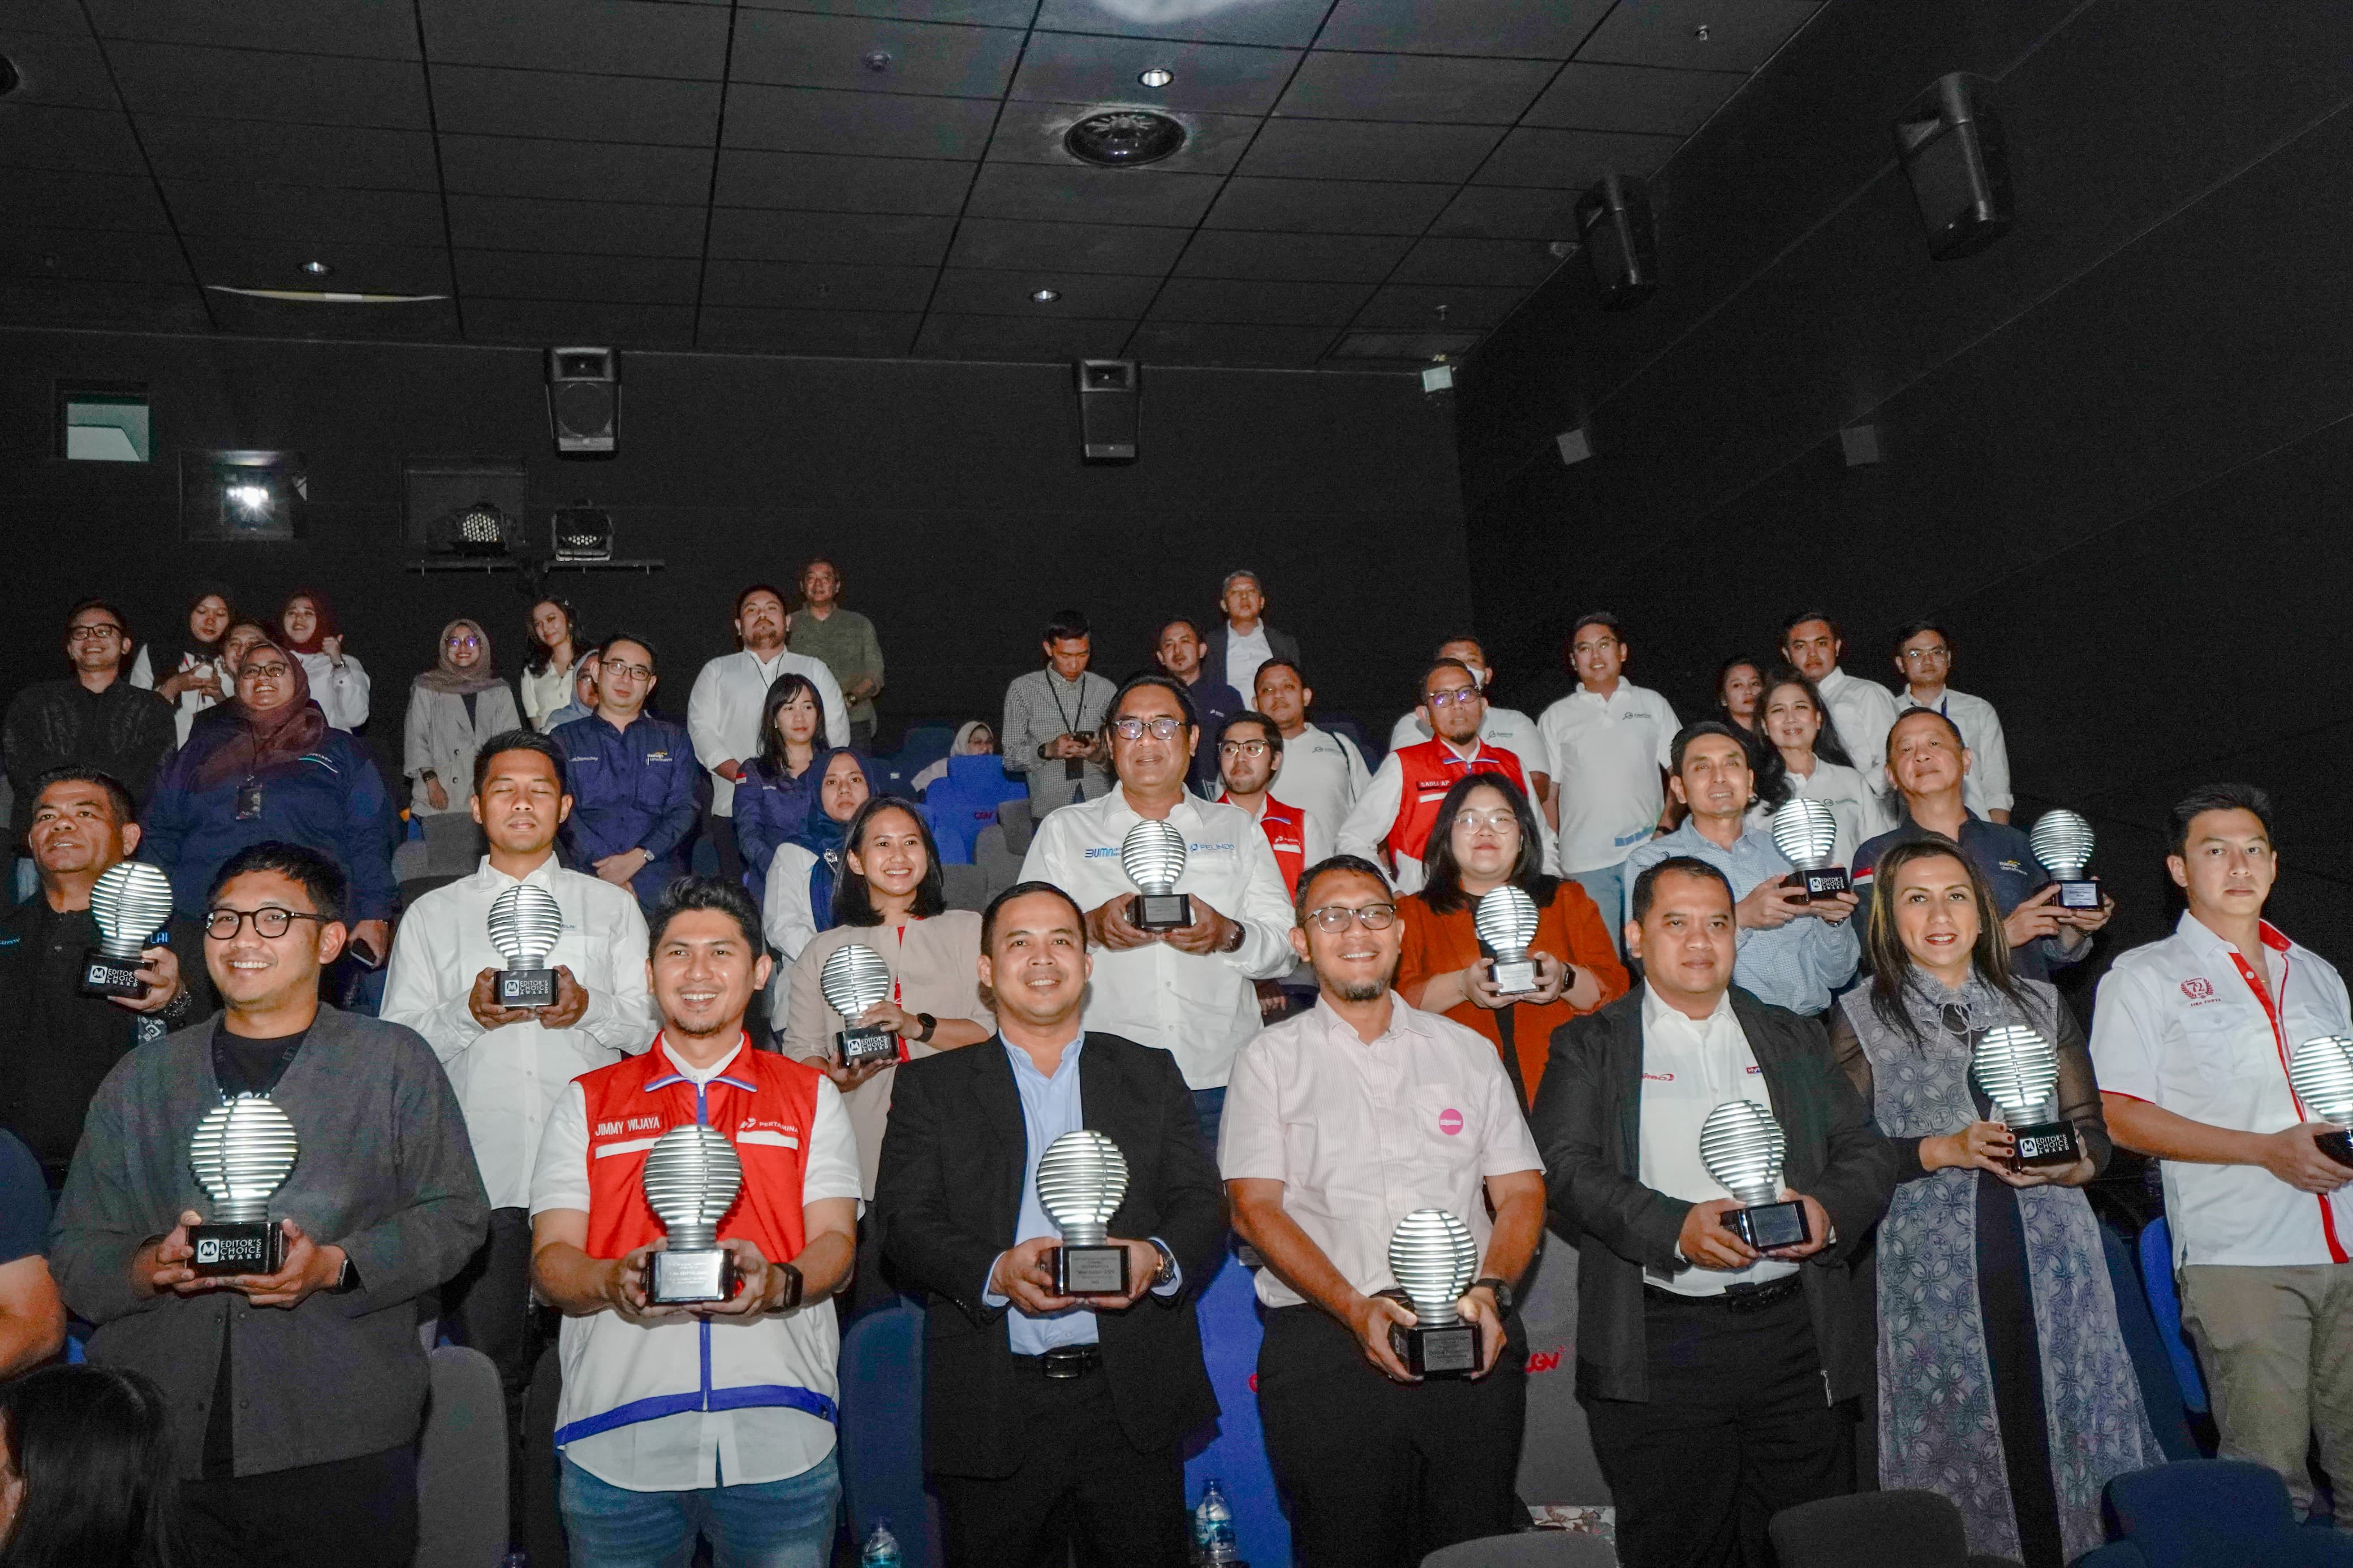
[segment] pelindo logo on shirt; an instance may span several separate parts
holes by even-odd
[[[1438,1130],[1443,1134],[1452,1136],[1459,1134],[1464,1126],[1464,1118],[1459,1110],[1451,1107],[1440,1110],[1437,1120]]]

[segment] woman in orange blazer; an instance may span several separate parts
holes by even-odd
[[[1538,821],[1523,792],[1504,775],[1482,773],[1460,779],[1441,803],[1425,849],[1426,886],[1398,903],[1405,934],[1396,988],[1411,1006],[1443,1014],[1493,1040],[1524,1107],[1532,1103],[1547,1058],[1552,1030],[1573,1016],[1594,1011],[1625,993],[1630,982],[1600,911],[1578,882],[1542,873]],[[1528,952],[1536,965],[1536,989],[1513,996],[1499,994],[1493,983],[1493,956],[1474,930],[1474,910],[1482,895],[1507,885],[1521,889],[1536,909],[1538,921]]]

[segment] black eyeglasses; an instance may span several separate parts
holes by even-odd
[[[224,942],[234,940],[246,921],[250,920],[257,933],[264,939],[273,939],[284,936],[297,919],[327,923],[324,916],[292,911],[272,906],[248,911],[218,907],[207,912],[205,921],[205,933],[210,940]]]

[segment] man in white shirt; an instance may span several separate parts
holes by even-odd
[[[1570,635],[1569,665],[1580,680],[1578,689],[1546,708],[1537,725],[1553,788],[1544,808],[1558,835],[1557,861],[1565,873],[1580,882],[1612,922],[1623,904],[1622,869],[1627,856],[1662,826],[1672,742],[1681,725],[1672,709],[1661,694],[1622,679],[1629,648],[1616,616],[1597,610],[1578,618]]]
[[[733,881],[687,877],[670,887],[653,918],[649,979],[662,1028],[650,1049],[575,1079],[550,1126],[533,1182],[535,1287],[562,1313],[561,1500],[574,1563],[586,1565],[684,1562],[700,1531],[715,1541],[720,1563],[816,1568],[829,1562],[840,1489],[835,1457],[839,1345],[836,1312],[823,1303],[849,1279],[860,1182],[854,1134],[836,1088],[812,1066],[753,1047],[743,1024],[746,1005],[771,970],[750,896]],[[648,1154],[666,1133],[691,1124],[714,1130],[733,1146],[741,1166],[741,1194],[718,1226],[737,1283],[724,1301],[664,1306],[649,1300],[650,1257],[670,1242],[641,1192]]]
[[[1478,734],[1483,742],[1518,757],[1533,805],[1550,817],[1552,787],[1546,749],[1537,723],[1524,711],[1495,704],[1491,698],[1495,674],[1476,637],[1455,636],[1440,644],[1434,658],[1438,660],[1456,660],[1469,669],[1482,696],[1483,714]],[[1392,751],[1433,739],[1437,732],[1421,707],[1402,715],[1393,726],[1388,743]]]
[[[1292,967],[1291,910],[1271,847],[1255,822],[1239,807],[1202,800],[1185,787],[1198,735],[1182,688],[1164,675],[1132,677],[1109,706],[1110,752],[1118,786],[1101,798],[1064,806],[1039,822],[1022,868],[1021,880],[1046,880],[1070,892],[1085,910],[1094,968],[1085,1026],[1173,1052],[1195,1097],[1205,1134],[1214,1140],[1235,1053],[1261,1026],[1256,980],[1280,977]],[[1166,931],[1139,930],[1130,916],[1138,888],[1123,868],[1120,847],[1130,832],[1145,820],[1166,821],[1183,833],[1187,855],[1175,890],[1188,896],[1193,923]]]
[[[1268,659],[1278,658],[1298,663],[1302,654],[1296,638],[1267,625],[1262,616],[1268,602],[1262,581],[1255,571],[1244,567],[1229,573],[1221,584],[1220,606],[1225,624],[1207,639],[1202,657],[1202,674],[1211,682],[1230,685],[1238,694],[1251,691],[1258,668]]]
[[[1947,684],[1953,658],[1950,638],[1940,625],[1916,620],[1897,631],[1894,661],[1907,686],[1897,697],[1898,710],[1929,707],[1947,718],[1959,731],[1974,763],[1964,784],[1967,808],[1997,823],[2008,825],[2014,803],[2005,735],[1996,709],[1985,699],[1951,689]]]
[[[689,699],[687,726],[698,761],[712,776],[710,826],[723,876],[738,879],[744,871],[733,829],[732,805],[734,784],[744,766],[761,753],[760,718],[769,687],[780,674],[802,674],[816,687],[824,710],[828,747],[849,746],[851,733],[848,705],[832,670],[818,658],[789,652],[786,647],[788,621],[782,591],[763,583],[745,588],[737,596],[733,621],[737,651],[707,662],[698,675]]]
[[[2299,1046],[2318,1037],[2353,1034],[2346,985],[2329,963],[2284,936],[2262,917],[2277,869],[2268,797],[2245,784],[2216,784],[2195,791],[2172,809],[2168,870],[2188,904],[2173,935],[2121,954],[2099,984],[2089,1044],[2110,1131],[2117,1143],[2159,1159],[2184,1321],[2199,1350],[2225,1457],[2250,1459],[2280,1472],[2300,1521],[2315,1498],[2306,1458],[2316,1436],[2341,1529],[2353,1522],[2353,1170],[2325,1154],[2314,1137],[2333,1131],[2292,1089],[2287,1068]]]
[[[1370,772],[1356,743],[1345,734],[1327,731],[1308,721],[1307,713],[1314,697],[1297,664],[1286,659],[1271,659],[1261,666],[1253,687],[1254,709],[1273,721],[1283,740],[1285,796],[1335,832],[1370,781]]]
[[[422,895],[402,918],[390,956],[382,1018],[414,1028],[431,1046],[457,1095],[492,1211],[486,1245],[444,1291],[444,1315],[456,1338],[491,1357],[508,1397],[511,1434],[521,1435],[521,1401],[540,1349],[530,1297],[530,1183],[544,1128],[573,1078],[644,1048],[652,1026],[642,961],[647,928],[629,889],[559,866],[552,846],[573,803],[565,788],[564,752],[552,738],[519,730],[486,742],[476,761],[471,808],[488,840],[489,851],[475,874]],[[490,938],[489,910],[503,891],[526,884],[553,895],[564,913],[561,932],[543,963],[556,971],[556,999],[542,1008],[501,1007],[494,997],[498,975],[507,965]]]
[[[1785,660],[1813,680],[1829,711],[1826,717],[1873,793],[1884,797],[1890,791],[1885,772],[1886,737],[1898,713],[1893,694],[1878,683],[1851,676],[1840,667],[1844,636],[1835,621],[1818,610],[1808,609],[1788,616],[1783,624],[1780,650]]]

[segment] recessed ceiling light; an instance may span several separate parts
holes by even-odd
[[[1030,297],[1034,303],[1050,304],[1059,301],[1062,296],[1059,290],[1050,288],[1039,288],[1032,292]]]
[[[887,51],[876,50],[866,54],[861,58],[864,68],[871,72],[881,73],[887,71],[892,61],[892,58]]]
[[[1694,28],[1694,36],[1696,40],[1704,42],[1710,40],[1710,26],[1706,24],[1702,24]]]
[[[1174,81],[1174,73],[1166,68],[1155,67],[1143,70],[1137,79],[1142,85],[1155,89],[1165,88]]]
[[[318,260],[311,260],[301,265],[301,270],[309,276],[323,278],[332,274],[334,269],[330,264]]]

